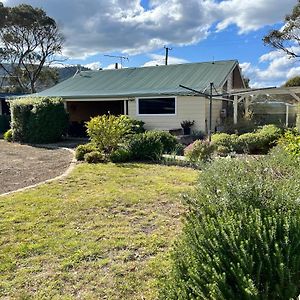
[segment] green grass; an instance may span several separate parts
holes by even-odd
[[[197,176],[196,171],[190,169],[146,164],[126,164],[122,165],[106,164],[92,165],[82,164],[77,166],[70,176],[63,181],[49,183],[28,191],[0,198],[0,298],[13,299],[155,299],[157,295],[157,285],[159,278],[168,270],[168,250],[180,228],[180,216],[182,209],[180,204],[181,194],[192,190]]]

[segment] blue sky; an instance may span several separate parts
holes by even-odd
[[[280,28],[285,15],[291,12],[298,0],[163,0],[90,0],[86,1],[78,0],[2,0],[4,5],[11,6],[26,2],[36,7],[41,7],[52,17],[57,21],[66,38],[63,54],[67,59],[63,64],[80,64],[95,68],[112,68],[117,59],[105,57],[104,54],[128,56],[129,60],[124,63],[124,67],[135,67],[162,64],[164,59],[164,45],[171,47],[169,63],[197,62],[215,60],[238,59],[245,75],[250,78],[250,83],[253,87],[268,86],[278,86],[284,82],[290,77],[300,74],[300,65],[298,61],[289,59],[283,54],[263,45],[262,39],[272,28]]]

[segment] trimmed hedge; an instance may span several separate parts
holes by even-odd
[[[66,132],[68,125],[68,116],[65,110],[63,100],[59,98],[38,98],[40,97],[33,98],[29,97],[10,101],[11,117],[11,126],[13,133],[13,140],[22,142],[33,143],[50,143],[59,141]]]

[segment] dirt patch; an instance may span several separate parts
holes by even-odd
[[[39,147],[35,147],[27,145],[22,145],[15,143],[9,143],[0,139],[0,194],[12,191],[44,181],[60,175],[68,168],[72,160],[72,154],[68,151],[64,149],[48,149]]]

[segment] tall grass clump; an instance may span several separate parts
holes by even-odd
[[[200,174],[196,193],[185,198],[188,209],[182,234],[175,245],[172,255],[172,269],[163,283],[161,294],[161,299],[270,299],[295,299],[300,293],[300,188],[300,174],[299,161],[292,156],[288,155],[280,148],[276,147],[271,153],[263,159],[237,160],[227,158],[216,160]]]

